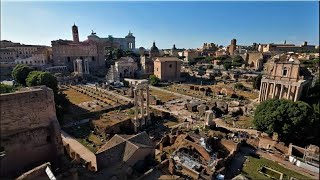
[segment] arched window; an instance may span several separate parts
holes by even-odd
[[[282,71],[282,75],[285,76],[287,76],[288,70],[285,66]]]

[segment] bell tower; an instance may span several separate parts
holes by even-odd
[[[79,43],[77,42],[79,42],[79,38],[78,27],[74,24],[72,27],[73,42]]]

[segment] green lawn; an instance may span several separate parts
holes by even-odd
[[[254,157],[248,156],[247,162],[245,163],[243,168],[242,170],[242,174],[247,177],[253,180],[256,180],[265,179],[269,180],[270,178],[264,175],[258,171],[261,167],[266,166],[273,169],[278,171],[282,173],[284,173],[283,179],[285,180],[289,180],[291,178],[289,177],[294,177],[298,179],[304,180],[311,179],[311,178],[305,176],[291,170],[285,168],[277,163],[261,157],[258,159]]]

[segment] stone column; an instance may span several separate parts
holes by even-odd
[[[137,99],[138,94],[137,89],[134,89],[134,98],[135,112],[135,119],[138,120],[138,97]]]
[[[147,120],[149,121],[150,120],[150,116],[149,107],[150,102],[149,97],[150,99],[149,91],[149,87],[147,87],[146,90],[147,95],[146,100],[146,105],[147,103],[146,108]]]
[[[259,101],[262,102],[263,100],[262,101],[263,93],[264,82],[261,82],[260,89],[259,97]]]
[[[76,61],[73,61],[74,71],[75,73],[77,70],[77,66]]]
[[[87,61],[87,74],[90,74],[89,65],[89,61]]]
[[[141,104],[140,103],[141,107],[141,118],[143,121],[144,117],[144,114],[145,116],[144,111],[144,100],[143,91],[144,90],[140,89],[140,94],[141,98],[140,96],[141,100],[140,98]]]
[[[87,60],[85,60],[84,63],[84,71],[87,75],[88,70],[87,67],[88,69],[87,64]]]
[[[301,90],[300,86],[296,86],[295,91],[294,101],[297,101],[298,99],[298,97],[300,93],[300,88]]]
[[[266,93],[265,100],[267,100],[269,95],[269,84],[271,83],[267,82]]]
[[[282,83],[280,87],[280,92],[279,99],[283,98],[282,97],[283,90],[284,86]]]
[[[266,88],[267,82],[264,83],[263,92],[262,101],[266,100],[265,99],[266,93]]]
[[[273,85],[272,96],[272,100],[274,98],[275,94],[276,87],[276,83],[274,83]]]
[[[287,93],[287,97],[285,97],[289,100],[291,88],[291,85],[289,85]]]

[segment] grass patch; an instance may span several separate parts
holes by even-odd
[[[283,179],[284,180],[288,180],[291,178],[289,177],[294,177],[298,179],[310,179],[310,177],[307,177],[303,175],[293,171],[289,169],[287,169],[277,163],[264,158],[260,157],[260,159],[249,156],[248,155],[247,160],[242,170],[242,174],[247,177],[254,180],[259,179],[272,179],[264,175],[257,170],[261,169],[264,166],[271,167],[271,168],[284,174]]]
[[[70,88],[66,90],[63,90],[63,93],[67,95],[67,97],[71,103],[76,104],[76,105],[84,102],[93,101],[94,99],[88,96],[76,91],[76,90]]]
[[[156,98],[161,100],[162,102],[166,102],[179,98],[171,94],[163,92],[158,90],[152,89],[150,89],[150,94],[151,96],[155,96]]]

